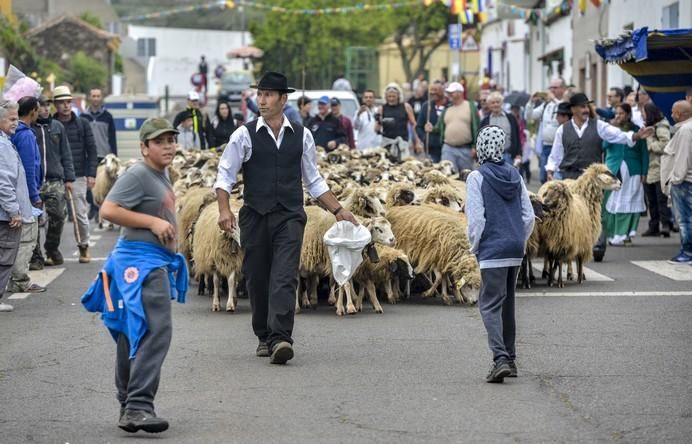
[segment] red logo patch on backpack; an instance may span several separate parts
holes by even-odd
[[[127,283],[131,283],[135,282],[138,278],[139,276],[139,272],[137,268],[135,267],[129,267],[125,270],[124,274],[124,278]]]

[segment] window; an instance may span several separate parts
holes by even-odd
[[[152,57],[156,56],[156,38],[138,38],[137,41],[137,57]]]
[[[679,4],[680,3],[676,2],[664,7],[663,6],[662,23],[662,27],[665,29],[673,29],[678,28],[679,24]]]

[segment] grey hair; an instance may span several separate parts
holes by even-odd
[[[500,92],[496,91],[493,91],[487,96],[486,100],[488,101],[492,99],[499,99],[501,103],[504,99],[503,96]]]
[[[19,106],[17,102],[10,100],[0,100],[0,119],[4,119],[7,115],[9,110],[18,110]]]

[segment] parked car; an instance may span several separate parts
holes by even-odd
[[[227,100],[233,102],[240,102],[243,91],[249,88],[255,81],[254,77],[251,71],[237,70],[226,71],[221,78],[218,95],[218,100]]]
[[[311,107],[310,114],[313,116],[317,114],[317,102],[320,97],[324,96],[328,96],[330,99],[335,97],[339,99],[341,103],[341,113],[351,119],[352,119],[356,112],[359,106],[358,98],[352,91],[330,90],[307,90],[305,91],[299,90],[289,94],[288,103],[289,104],[298,110],[297,101],[303,94],[311,99]]]

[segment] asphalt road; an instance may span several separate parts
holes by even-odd
[[[10,300],[16,311],[0,314],[0,443],[131,443],[162,439],[172,443],[277,443],[620,442],[689,442],[692,431],[692,346],[692,268],[660,264],[677,251],[679,239],[636,240],[632,248],[609,248],[603,264],[590,264],[584,285],[569,282],[564,289],[547,288],[543,282],[521,294],[517,301],[519,378],[497,386],[483,382],[491,359],[477,307],[444,306],[438,301],[413,301],[396,305],[384,304],[384,315],[370,311],[339,319],[327,305],[298,315],[295,328],[296,356],[286,367],[271,366],[265,358],[255,358],[248,302],[241,299],[238,313],[210,313],[210,298],[190,294],[187,305],[174,304],[174,340],[164,367],[156,412],[171,421],[171,428],[161,435],[127,434],[116,427],[118,412],[113,383],[114,345],[98,317],[84,311],[78,300],[99,269],[116,237],[116,232],[98,232],[92,254],[97,260],[87,265],[70,262],[60,269],[36,273],[37,281],[50,281],[48,293]],[[65,229],[63,253],[76,261],[69,223]]]

